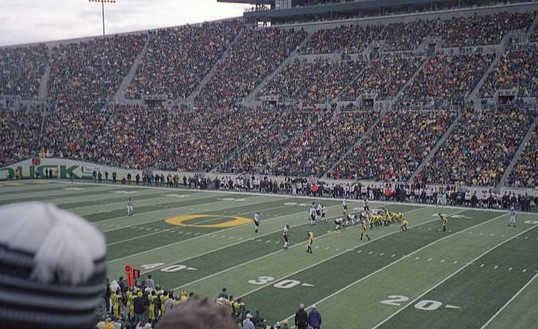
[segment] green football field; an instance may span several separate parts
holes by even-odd
[[[518,213],[517,227],[507,227],[508,212],[446,207],[440,208],[422,205],[370,203],[371,208],[387,207],[391,211],[402,212],[411,225],[407,232],[400,232],[397,223],[387,227],[376,227],[368,231],[372,241],[360,240],[360,230],[357,226],[335,231],[332,219],[342,215],[342,200],[308,198],[227,192],[203,191],[103,184],[36,181],[19,181],[0,183],[0,205],[29,201],[47,201],[78,214],[90,221],[106,236],[108,247],[108,275],[111,280],[123,275],[125,265],[130,264],[141,271],[142,279],[151,274],[159,285],[165,289],[184,290],[203,296],[216,297],[224,286],[235,297],[241,297],[250,310],[257,310],[268,319],[268,324],[291,318],[301,302],[309,306],[316,304],[323,317],[323,329],[359,328],[512,328],[538,328],[538,214]],[[328,206],[328,223],[320,222],[311,227],[308,220],[308,207],[314,201]],[[286,224],[290,225],[291,247],[283,251],[282,230]],[[305,237],[308,230],[313,230],[315,237],[312,254],[306,253]],[[251,219],[256,211],[261,212],[261,231],[256,234]],[[438,212],[446,214],[449,220],[447,232],[442,232]],[[129,195],[134,200],[134,216],[127,216],[126,202]],[[347,201],[350,211],[359,212],[363,202]]]

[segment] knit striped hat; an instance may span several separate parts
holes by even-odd
[[[95,328],[96,318],[96,308],[104,293],[106,271],[105,267],[106,245],[103,235],[93,226],[79,216],[60,209],[54,205],[35,202],[8,205],[0,207],[0,328],[44,329],[48,328],[61,329],[78,329]]]

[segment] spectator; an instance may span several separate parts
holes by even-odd
[[[219,62],[216,67],[215,73],[203,87],[196,99],[196,104],[231,104],[246,97],[270,72],[274,71],[281,62],[285,60],[306,36],[306,32],[301,30],[268,28],[248,29],[243,32],[227,51],[227,60]]]
[[[25,99],[37,100],[39,93],[39,87],[40,81],[45,73],[45,68],[49,59],[47,48],[44,44],[34,45],[36,46],[0,48],[0,72],[3,72],[0,76],[0,95],[15,95],[23,97]]]
[[[536,78],[538,75],[538,48],[534,45],[527,46],[514,48],[510,49],[504,54],[500,58],[493,71],[491,71],[480,90],[480,96],[488,98],[492,98],[497,90],[517,90],[516,97],[538,97],[538,81]]]
[[[152,279],[152,275],[148,275],[145,281],[145,287],[151,289],[151,290],[155,290],[155,283],[153,277]]]
[[[95,311],[102,299],[105,276],[106,243],[103,235],[93,226],[80,217],[50,204],[33,202],[6,205],[0,208],[0,243],[4,249],[0,256],[2,265],[0,272],[4,282],[8,282],[9,289],[0,298],[0,322],[4,328],[85,329],[95,328],[96,321]],[[28,306],[28,299],[33,297],[42,302]]]
[[[455,118],[456,113],[449,111],[431,111],[427,112],[407,111],[391,111],[383,115],[380,121],[370,134],[366,135],[364,139],[330,171],[332,177],[341,177],[349,179],[353,178],[380,181],[405,181],[410,177],[450,125]]]
[[[308,323],[308,315],[306,311],[304,309],[304,304],[301,303],[298,310],[296,311],[294,319],[295,326],[299,329],[307,329]]]
[[[119,35],[95,39],[78,43],[61,44],[53,48],[48,91],[49,99],[58,103],[82,106],[93,106],[100,107],[105,103],[113,98],[123,79],[132,66],[137,55],[142,49],[148,37],[144,34],[131,34],[127,35]]]
[[[237,326],[233,322],[226,308],[206,298],[202,299],[192,298],[174,307],[162,317],[155,329],[175,329],[179,328],[192,329],[237,329]]]
[[[538,164],[536,160],[538,157],[538,125],[532,133],[531,138],[527,142],[513,169],[510,174],[509,181],[509,185],[515,187],[535,188],[538,187]]]
[[[514,155],[520,143],[530,127],[532,120],[531,112],[512,108],[482,111],[467,110],[461,119],[460,123],[428,163],[426,163],[419,179],[428,184],[463,184],[469,186],[493,186],[498,183]],[[487,130],[487,136],[483,133]]]
[[[321,29],[317,31],[310,37],[308,41],[299,51],[300,54],[326,54],[330,53],[351,54],[358,53],[372,41],[373,41],[382,29],[382,26],[378,25],[369,25],[365,26],[359,25],[351,25],[349,26],[343,25],[335,28],[325,29]]]
[[[316,305],[313,305],[311,310],[308,315],[308,322],[312,329],[321,329],[322,319],[321,315],[317,309]]]
[[[249,313],[247,313],[245,318],[242,323],[242,328],[245,329],[255,329],[255,326],[253,322],[252,321],[252,315]]]
[[[429,59],[412,83],[405,88],[401,101],[404,103],[419,104],[427,105],[432,103],[437,104],[447,103],[452,104],[463,104],[464,98],[471,93],[481,77],[487,70],[494,57],[493,55],[483,55],[479,53],[463,54],[453,54],[440,52],[433,57]]]
[[[513,13],[507,12],[482,15],[475,14],[470,17],[454,17],[448,20],[439,20],[437,24],[430,33],[435,36],[440,36],[444,38],[443,47],[462,47],[498,44],[506,33],[513,30],[520,30],[526,32],[534,19],[536,12]]]
[[[186,98],[192,93],[203,78],[222,55],[243,27],[238,19],[229,21],[204,23],[199,26],[193,26],[189,25],[178,27],[157,30],[150,33],[150,38],[147,49],[143,56],[134,78],[127,90],[127,98],[140,99],[147,95],[162,95],[169,99]]]
[[[376,95],[376,100],[381,100],[396,96],[401,89],[409,80],[425,60],[423,56],[412,56],[401,54],[384,54],[377,58],[372,59],[358,77],[350,82],[339,96],[341,100],[350,101],[355,101],[365,94],[372,93]]]

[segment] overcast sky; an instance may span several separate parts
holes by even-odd
[[[102,8],[100,2],[91,2],[87,0],[0,0],[0,46],[85,37],[102,35]],[[111,34],[156,28],[198,23],[220,19],[241,16],[247,6],[242,5],[221,3],[216,0],[116,0],[116,3],[105,3],[105,24],[106,34]]]

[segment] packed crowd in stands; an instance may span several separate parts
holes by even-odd
[[[412,111],[391,111],[383,114],[381,120],[347,156],[343,158],[329,174],[332,178],[355,179],[382,181],[405,181],[410,178],[413,173],[430,152],[446,131],[456,116],[455,112],[438,110],[422,112]]]
[[[453,54],[437,53],[434,57],[430,58],[423,68],[410,85],[405,88],[401,101],[405,103],[420,103],[427,104],[436,103],[440,101],[462,104],[465,96],[469,95],[488,68],[494,57],[495,56],[490,54],[484,55],[477,53],[461,55],[463,54]]]
[[[396,96],[398,92],[418,69],[424,60],[424,58],[419,56],[410,56],[399,54],[387,54],[375,59],[372,59],[358,78],[350,82],[339,97],[341,100],[350,101],[356,100],[360,96],[365,93],[376,93],[379,99]]]
[[[502,12],[489,15],[475,15],[468,17],[454,17],[450,19],[426,20],[418,19],[414,21],[402,23],[401,22],[391,23],[384,26],[372,23],[365,25],[346,25],[317,31],[300,51],[301,54],[317,54],[338,53],[347,54],[358,53],[374,40],[385,41],[384,51],[392,51],[413,50],[428,36],[439,37],[444,39],[442,46],[447,48],[454,47],[466,47],[498,44],[508,31],[517,30],[527,32],[536,16],[535,12],[517,13]]]
[[[353,80],[357,74],[365,64],[363,61],[333,61],[329,59],[321,58],[309,63],[306,59],[297,59],[291,64],[281,71],[257,94],[261,96],[274,95],[279,96],[286,100],[297,100],[303,107],[311,107],[315,104],[322,104],[330,101],[336,97],[349,81]]]
[[[146,41],[147,33],[141,34],[119,35],[95,39],[78,43],[59,44],[52,49],[51,69],[48,88],[48,96],[50,100],[61,104],[65,103],[92,104],[100,105],[104,102],[112,99],[118,90],[123,79],[129,72],[134,63],[136,57],[141,51]]]
[[[537,188],[538,184],[538,126],[535,126],[535,128],[530,139],[526,143],[524,149],[510,174],[509,181],[509,185],[514,187]]]
[[[146,107],[131,105],[117,105],[102,109],[84,107],[68,108],[59,108],[49,113],[44,128],[41,148],[55,155],[77,160],[84,160],[131,169],[141,169],[152,165],[154,157],[160,146],[155,143],[154,137],[155,129],[165,125],[168,118],[164,109],[156,108],[150,109]]]
[[[468,110],[464,113],[457,126],[433,157],[425,166],[419,177],[421,182],[436,184],[451,184],[460,183],[469,186],[493,186],[499,182],[522,140],[528,131],[535,115],[532,111],[522,110],[514,108],[479,111]]]
[[[423,41],[424,37],[428,36],[436,21],[428,20],[423,20],[419,19],[419,20],[404,23],[402,22],[392,23],[384,27],[377,38],[379,40],[384,40],[385,44],[383,48],[384,51],[394,51],[415,50]]]
[[[127,91],[127,98],[140,98],[145,95],[164,95],[170,99],[181,97],[185,98],[189,96],[215,63],[219,59],[241,29],[241,23],[237,20],[223,22],[205,23],[199,26],[186,25],[182,27],[163,29],[150,33],[149,43],[140,64],[137,69],[137,73]]]
[[[0,95],[17,95],[27,99],[35,99],[38,97],[40,82],[45,72],[45,68],[49,60],[47,49],[45,45],[41,44],[40,45],[14,48],[0,48]]]
[[[318,177],[322,175],[330,169],[345,153],[351,149],[364,134],[374,123],[379,113],[372,111],[347,111],[345,112],[330,112],[324,115],[317,116],[315,121],[310,124],[310,128],[293,140],[278,156],[273,167],[267,166],[267,172],[274,175],[307,177],[311,176]]]
[[[245,29],[227,51],[225,60],[217,64],[214,74],[204,86],[196,99],[197,104],[229,104],[244,98],[288,57],[306,37],[307,33],[303,30],[268,28],[260,29]]]
[[[474,15],[470,17],[455,17],[449,20],[440,20],[429,33],[434,36],[441,36],[444,40],[442,46],[447,48],[454,47],[463,47],[489,45],[494,45],[499,43],[507,32],[515,30],[527,31],[535,18],[537,12],[512,13],[503,12],[489,15]]]
[[[243,148],[239,150],[229,159],[218,168],[218,172],[233,173],[241,173],[254,174],[260,172],[267,174],[266,167],[274,167],[273,160],[294,137],[302,135],[305,130],[309,128],[311,124],[317,120],[319,113],[311,112],[294,111],[281,108],[269,108],[267,112],[260,112],[265,116],[262,118],[264,127],[258,135]]]
[[[529,37],[529,41],[532,42],[537,42],[538,40],[538,29],[536,26],[531,32]]]
[[[3,166],[27,159],[36,153],[38,149],[40,132],[42,122],[42,118],[39,111],[34,108],[23,110],[18,110],[14,111],[0,107],[0,166]]]
[[[307,60],[295,59],[294,62],[289,64],[272,79],[271,79],[259,93],[260,96],[279,96],[285,99],[299,99],[304,98],[306,93],[310,90],[313,81],[320,80],[326,69],[330,64],[329,60],[317,60],[313,63],[308,62]]]
[[[313,34],[304,46],[299,49],[299,54],[325,54],[334,53],[349,54],[358,53],[374,40],[381,30],[383,26],[373,25],[362,26],[358,25],[343,25],[339,27],[327,29],[321,29]]]
[[[538,97],[538,81],[536,78],[538,75],[538,47],[534,45],[530,46],[520,47],[508,50],[505,54],[503,54],[496,65],[494,70],[490,73],[482,86],[480,91],[481,97],[485,97],[492,98],[497,90],[502,90],[513,89],[517,90],[517,96],[522,97]]]
[[[156,138],[162,145],[158,159],[162,162],[162,166],[156,166],[165,169],[192,171],[208,171],[217,166],[229,157],[242,146],[246,144],[263,130],[268,128],[268,124],[276,114],[261,110],[238,107],[212,106],[213,112],[202,106],[198,111],[186,113],[180,113],[177,118],[171,118],[169,124],[157,134]]]
[[[304,46],[298,47],[307,36],[304,30],[269,28],[246,28],[237,21],[219,22],[53,45],[50,59],[45,45],[0,49],[0,67],[5,74],[1,78],[0,93],[14,93],[28,99],[35,99],[47,62],[51,65],[48,92],[49,103],[46,115],[27,109],[16,111],[2,109],[2,165],[13,163],[38,153],[88,161],[130,169],[153,168],[165,170],[206,171],[217,169],[225,172],[317,176],[325,174],[368,129],[377,116],[362,109],[344,113],[328,102],[334,100],[355,101],[362,93],[373,92],[380,98],[397,95],[425,60],[424,56],[383,51],[415,49],[425,36],[442,36],[446,47],[455,44],[462,46],[495,44],[511,29],[528,29],[535,17],[535,13],[501,13],[493,15],[428,21],[421,20],[383,25],[344,25],[314,32]],[[336,177],[376,179],[407,178],[425,157],[453,119],[453,112],[441,111],[423,114],[399,112],[393,109],[330,174]],[[398,100],[399,104],[424,103],[459,103],[474,89],[493,59],[493,55],[483,54],[480,48],[472,51],[443,49],[430,58]],[[522,96],[536,96],[537,46],[528,45],[508,50],[484,84],[481,95],[491,95],[496,89],[517,88]],[[251,109],[230,105],[247,96],[297,48],[300,54],[356,54],[376,40],[382,41],[380,50],[368,63],[363,55],[335,58],[325,55],[317,59],[300,57],[282,69],[257,96],[278,95],[299,101],[299,105],[280,110],[265,107]],[[164,93],[168,97],[185,97],[192,93],[203,78],[207,78],[194,107],[121,105],[110,102],[140,54],[142,61],[127,92],[130,97]],[[427,168],[426,181],[452,182],[457,181],[490,185],[497,181],[499,172],[486,166],[478,177],[473,173],[447,174],[439,162]],[[489,115],[466,112],[463,121],[471,121],[455,130],[458,136],[477,136],[476,125],[485,128],[504,121],[494,118],[484,123],[478,118]],[[528,127],[525,114],[505,116],[513,111],[499,110],[503,119],[514,119],[511,124],[519,131],[508,133],[509,150],[515,148]],[[504,127],[496,126],[493,135],[480,148],[494,148],[504,141]],[[450,136],[447,145],[455,147],[467,140]],[[527,185],[528,177],[510,180],[514,184]],[[411,136],[410,142],[401,147],[394,146],[405,137]],[[325,112],[316,112],[316,105],[326,103]],[[364,152],[376,160],[364,164]],[[432,127],[423,127],[422,121],[433,121]],[[477,150],[472,149],[469,159],[476,157]],[[493,163],[501,157],[496,149]],[[397,123],[401,121],[404,126],[399,133]],[[503,159],[503,167],[510,157],[508,153]],[[494,179],[483,179],[484,175],[495,175]],[[391,169],[387,159],[395,159]]]

